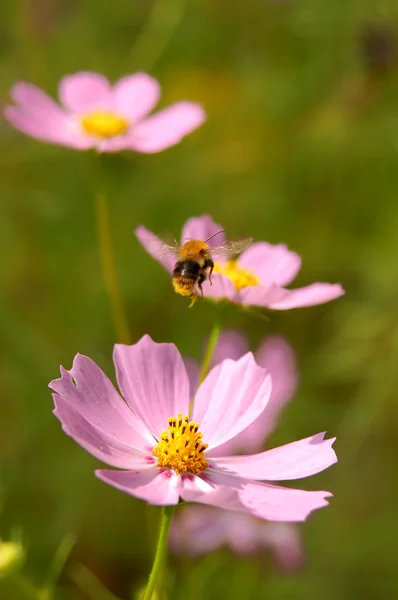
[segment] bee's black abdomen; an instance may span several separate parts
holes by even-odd
[[[182,261],[178,261],[175,266],[173,272],[173,276],[177,276],[186,279],[190,279],[196,281],[199,275],[201,269],[200,265],[196,262],[191,260],[186,260]]]

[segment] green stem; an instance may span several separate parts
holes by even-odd
[[[203,359],[199,377],[198,386],[204,380],[209,370],[210,365],[214,350],[219,338],[221,332],[222,326],[221,321],[218,317],[215,322],[211,331],[209,339]]]
[[[116,333],[118,342],[127,344],[131,343],[127,320],[124,310],[122,299],[117,277],[113,248],[111,238],[108,207],[106,193],[96,193],[95,198],[95,205],[97,225],[98,241],[101,258],[104,279],[108,295]]]
[[[152,569],[149,578],[147,587],[142,600],[152,600],[152,596],[156,586],[157,580],[161,570],[162,565],[166,555],[167,549],[167,540],[168,532],[174,508],[173,506],[163,506],[163,516],[159,536],[157,547]]]

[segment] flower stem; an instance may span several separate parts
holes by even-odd
[[[143,600],[151,600],[157,581],[167,550],[167,540],[168,532],[174,508],[173,506],[163,506],[163,516],[158,541],[156,552],[151,572],[149,577],[148,584],[143,597]]]
[[[221,321],[218,317],[214,324],[210,334],[209,339],[203,359],[199,376],[198,385],[204,380],[209,370],[210,365],[214,350],[220,335],[222,327]]]
[[[118,342],[127,344],[131,342],[126,316],[124,310],[122,299],[117,277],[113,248],[111,239],[109,217],[106,194],[98,191],[95,195],[95,205],[97,225],[98,242],[101,258],[103,274],[108,295],[116,333]]]

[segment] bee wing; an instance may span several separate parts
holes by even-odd
[[[235,256],[239,254],[245,250],[250,246],[253,241],[253,238],[249,237],[241,240],[231,241],[226,241],[221,245],[217,247],[210,248],[210,252],[213,259],[218,260],[226,260]]]
[[[154,236],[153,238],[147,242],[147,251],[155,258],[161,258],[165,256],[170,255],[177,256],[180,250],[180,246],[177,242],[173,243],[167,243],[163,240]]]

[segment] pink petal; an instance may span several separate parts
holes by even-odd
[[[178,143],[188,134],[199,127],[205,121],[205,114],[201,106],[197,104],[186,102],[181,102],[163,110],[148,118],[136,125],[134,129],[130,148],[137,151],[147,153],[155,153],[163,150]]]
[[[190,506],[175,513],[171,525],[169,535],[169,543],[170,547],[174,553],[200,555],[209,553],[220,547],[224,544],[225,536],[225,527],[221,515],[230,513],[212,507],[198,506]],[[230,516],[237,516],[234,512]]]
[[[139,72],[132,75],[126,76],[118,80],[114,86],[112,91],[115,112],[127,118],[132,123],[136,122],[153,110],[159,100],[160,92],[160,86],[156,79],[144,73]]]
[[[119,387],[124,397],[134,412],[145,424],[158,440],[163,430],[167,429],[169,418],[181,413],[187,416],[189,404],[189,382],[185,366],[182,358],[174,344],[155,342],[146,334],[138,343],[130,346],[115,344],[113,358],[116,368],[117,379]]]
[[[250,305],[264,307],[268,307],[284,300],[288,295],[290,290],[274,285],[266,286],[258,285],[244,288],[239,292],[237,301],[245,305]]]
[[[213,273],[212,278],[212,284],[207,280],[202,284],[203,294],[204,298],[210,298],[217,301],[226,300],[233,302],[237,301],[238,294],[234,285],[228,277],[223,275],[219,273]]]
[[[98,152],[103,153],[114,153],[130,149],[130,145],[129,136],[127,132],[126,134],[120,135],[107,139],[95,139],[95,145]]]
[[[137,418],[119,395],[110,381],[99,367],[89,358],[78,353],[74,360],[72,369],[68,371],[61,367],[61,378],[52,381],[49,385],[62,399],[66,403],[70,406],[98,431],[103,433],[128,447],[145,452],[151,452],[154,444],[154,440],[145,427]]]
[[[181,238],[181,244],[189,240],[200,240],[204,241],[224,228],[219,224],[213,221],[210,215],[206,214],[199,217],[190,218],[183,227]],[[221,245],[225,240],[225,234],[223,231],[210,240],[208,245],[212,247]]]
[[[278,310],[284,310],[307,306],[312,306],[325,303],[341,296],[345,293],[341,285],[337,284],[319,283],[315,283],[305,287],[292,290],[284,290],[288,293],[283,298],[271,301],[268,305],[270,308]]]
[[[289,284],[296,277],[301,265],[301,258],[295,253],[291,251],[283,244],[277,245],[273,245],[266,242],[256,242],[243,252],[239,259],[239,265],[246,269],[251,270],[259,277],[263,286],[268,286],[274,284],[281,286]]]
[[[13,127],[31,137],[44,141],[81,150],[85,150],[95,146],[93,141],[82,135],[74,122],[64,116],[62,118],[44,122],[38,114],[32,115],[27,113],[25,114],[21,109],[10,106],[5,109],[5,117],[10,122]]]
[[[82,135],[76,123],[57,105],[55,101],[38,88],[30,84],[20,82],[12,88],[11,95],[16,105],[7,107],[5,111],[6,118],[15,128],[32,137],[45,141],[80,149],[86,149],[92,146],[92,142]]]
[[[269,371],[272,381],[272,391],[268,409],[273,408],[275,412],[280,410],[292,397],[296,392],[298,384],[298,374],[296,357],[296,353],[292,347],[283,336],[273,335],[265,338],[259,346],[255,354],[255,357],[258,364]]]
[[[218,449],[218,454],[224,456],[235,453],[237,448],[245,453],[256,452],[262,449],[266,439],[275,428],[281,411],[284,407],[293,397],[297,389],[298,377],[295,352],[287,341],[282,336],[270,336],[264,340],[255,354],[256,362],[262,367],[268,370],[271,377],[272,385],[271,396],[266,408],[256,420],[233,440],[234,448],[227,448],[223,447]]]
[[[209,469],[199,477],[181,477],[180,495],[186,502],[196,502],[208,505],[216,506],[223,509],[241,512],[270,521],[282,521],[289,522],[304,521],[312,511],[328,504],[326,499],[332,495],[325,491],[306,491],[260,483],[238,478],[232,475]]]
[[[218,364],[226,359],[238,360],[238,359],[249,351],[249,343],[247,338],[243,333],[238,330],[230,329],[225,329],[221,333],[213,353],[212,361],[212,365]]]
[[[213,353],[213,356],[211,362],[211,366],[215,366],[227,358],[234,360],[238,360],[241,356],[249,351],[249,346],[247,338],[240,331],[231,329],[222,331]],[[195,360],[185,356],[184,360],[190,383],[191,397],[193,397],[197,387],[199,379],[200,369],[199,363]],[[206,346],[208,341],[206,340]]]
[[[237,361],[227,360],[213,368],[199,388],[195,398],[192,419],[200,424],[200,430],[203,434],[203,441],[213,448],[232,438],[254,421],[264,409],[268,401],[271,390],[271,380],[266,371],[257,365],[252,354],[248,353]]]
[[[162,470],[157,467],[141,470],[127,471],[97,470],[95,473],[97,477],[106,483],[137,498],[144,500],[153,505],[174,505],[178,504],[179,498],[178,488],[179,482],[179,477],[171,470]]]
[[[112,110],[112,96],[110,84],[106,77],[98,73],[92,72],[77,72],[77,73],[63,77],[60,82],[59,87],[59,99],[66,109],[73,113],[81,115],[96,110]]]
[[[276,560],[280,567],[289,571],[294,571],[302,566],[304,558],[304,550],[302,541],[299,532],[296,527],[290,524],[280,523],[272,523],[262,527],[259,532],[262,543],[267,545],[273,552]]]
[[[141,225],[135,229],[135,234],[140,242],[149,254],[156,260],[171,274],[173,271],[176,261],[176,257],[169,251],[167,251],[167,246],[161,239]]]
[[[19,82],[11,89],[11,96],[14,102],[21,111],[25,114],[34,117],[44,125],[52,121],[60,121],[66,118],[65,113],[55,101],[39,88],[31,84],[23,82]]]
[[[212,468],[224,471],[245,478],[270,481],[291,480],[307,477],[322,471],[338,461],[332,445],[336,438],[324,440],[324,432],[259,454],[241,456],[232,456],[211,459]]]
[[[62,425],[64,432],[85,449],[98,459],[114,467],[130,469],[137,468],[144,468],[156,464],[156,459],[148,453],[144,453],[133,448],[123,443],[117,438],[117,434],[112,435],[97,428],[86,419],[60,396],[57,394],[53,394],[54,403],[55,403],[54,415],[58,418]]]
[[[244,555],[272,550],[277,560],[282,567],[288,569],[295,569],[301,564],[303,552],[300,537],[296,528],[290,524],[280,523],[267,523],[246,514],[220,509],[210,506],[198,506],[194,505],[181,509],[174,515],[170,530],[169,542],[173,553],[199,555],[207,554],[223,546],[229,546],[235,554]]]
[[[239,496],[242,505],[249,509],[254,516],[272,521],[295,522],[305,521],[311,512],[328,505],[327,498],[331,496],[330,492],[324,491],[307,491],[281,487],[268,484],[248,483],[240,493]]]

